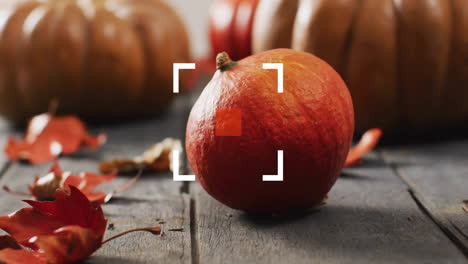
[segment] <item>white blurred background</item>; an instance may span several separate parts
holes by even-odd
[[[209,51],[208,40],[207,22],[209,6],[213,0],[164,0],[174,7],[179,15],[184,21],[189,31],[193,54],[196,58],[204,55]]]

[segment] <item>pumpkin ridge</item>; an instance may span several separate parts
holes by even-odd
[[[356,6],[354,6],[351,21],[348,27],[343,47],[341,54],[342,60],[340,65],[337,65],[337,67],[336,71],[342,76],[343,80],[347,83],[348,79],[346,75],[349,62],[351,54],[350,55],[351,49],[351,45],[353,41],[356,23],[357,21],[358,15],[362,7],[362,0],[357,0]]]
[[[5,77],[4,84],[6,88],[4,89],[0,89],[11,93],[9,94],[0,96],[0,108],[7,119],[14,120],[26,118],[25,103],[21,93],[18,88],[19,84],[19,79],[17,70],[18,66],[18,60],[22,59],[22,55],[23,45],[16,43],[23,37],[16,32],[15,31],[15,26],[18,27],[24,24],[25,19],[29,16],[28,15],[40,4],[36,2],[20,4],[15,10],[13,6],[10,16],[4,20],[3,26],[3,30],[1,30],[1,47],[4,51],[6,56],[11,58],[7,61],[3,56],[0,63],[4,63]],[[18,36],[14,40],[10,40],[14,35]],[[13,58],[9,57],[11,56],[16,56]],[[7,65],[10,61],[11,65]],[[20,12],[26,12],[23,14]]]
[[[80,99],[80,102],[82,102],[86,99],[86,95],[91,91],[87,91],[89,86],[90,74],[90,67],[86,66],[89,65],[90,59],[91,27],[91,20],[94,16],[90,14],[95,14],[94,6],[91,5],[87,7],[77,4],[77,6],[83,16],[83,20],[85,31],[85,35],[83,43],[83,62],[81,71],[83,76],[80,81],[79,90],[77,93]],[[83,105],[82,108],[85,116],[91,113],[94,106],[92,106],[96,103],[92,101],[95,99],[87,99],[89,103]]]
[[[52,20],[48,23],[47,28],[49,35],[46,41],[49,43],[47,49],[47,54],[46,56],[50,58],[46,60],[48,72],[47,71],[48,80],[47,89],[49,94],[45,94],[50,98],[50,103],[47,104],[46,108],[42,108],[45,106],[38,105],[38,109],[37,113],[45,112],[48,108],[50,104],[54,101],[58,102],[58,107],[60,107],[61,96],[60,92],[60,88],[58,84],[58,79],[54,77],[57,75],[56,66],[57,68],[56,61],[57,57],[55,57],[57,54],[54,45],[54,41],[58,33],[57,29],[60,21],[63,16],[64,10],[64,4],[62,3],[54,6],[52,5],[48,6],[48,10],[46,16],[49,12],[51,17],[50,20]],[[49,59],[52,57],[54,59]]]
[[[446,22],[450,24],[447,27],[449,32],[448,35],[448,43],[442,68],[443,67],[441,76],[439,96],[440,99],[439,104],[439,111],[446,111],[451,115],[450,110],[447,111],[446,108],[444,108],[444,103],[447,97],[447,91],[452,90],[444,87],[451,87],[447,84],[448,82],[449,74],[453,44],[454,33],[453,20],[453,1],[448,1],[447,6],[447,11],[448,13]],[[445,123],[445,119],[439,114],[438,119]]]
[[[19,73],[18,82],[18,89],[23,101],[23,106],[26,112],[30,112],[37,115],[41,110],[37,108],[36,95],[40,98],[44,92],[38,93],[31,90],[32,83],[34,83],[38,80],[35,80],[36,76],[31,76],[35,66],[32,65],[31,51],[31,47],[34,47],[38,44],[32,43],[35,39],[36,31],[38,24],[42,26],[43,20],[48,19],[48,12],[50,11],[46,5],[40,3],[31,10],[25,17],[21,26],[22,34],[21,43],[17,45],[21,46],[20,57],[17,64]],[[40,90],[48,88],[39,84]],[[39,70],[44,70],[44,67],[39,67]],[[30,95],[31,92],[36,94]]]
[[[401,99],[403,95],[403,91],[401,90],[400,69],[400,37],[399,30],[401,17],[396,1],[392,1],[392,6],[394,17],[395,27],[394,25],[395,33],[394,31],[395,37],[395,52],[396,56],[395,57],[395,81],[396,85],[395,89],[396,91],[396,102],[397,108],[393,111],[396,111],[396,117],[398,122],[404,126],[408,125],[404,117],[404,107],[403,103]]]

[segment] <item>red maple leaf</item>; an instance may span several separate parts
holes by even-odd
[[[24,263],[35,264],[42,264],[47,262],[44,255],[40,253],[34,251],[30,251],[24,250],[11,236],[5,235],[0,237],[0,260],[5,261],[9,261],[6,263],[13,264],[20,264]]]
[[[32,118],[28,125],[24,139],[19,141],[13,137],[9,137],[4,151],[10,160],[27,160],[33,164],[42,163],[53,159],[60,154],[70,154],[76,152],[83,144],[93,149],[105,143],[107,137],[103,134],[94,137],[89,135],[83,122],[74,116],[55,117],[51,114],[45,113]]]
[[[351,167],[362,163],[362,156],[373,149],[378,143],[382,135],[381,129],[374,128],[365,132],[358,143],[353,147],[349,151],[344,167]]]
[[[10,215],[0,217],[0,228],[9,233],[13,239],[23,246],[28,247],[36,251],[38,257],[44,257],[50,263],[71,263],[87,257],[100,247],[106,227],[107,221],[104,217],[101,207],[93,204],[74,186],[70,186],[70,195],[62,190],[56,190],[55,201],[49,202],[25,201],[33,207],[29,208],[24,208]],[[13,249],[9,248],[6,252],[0,251],[0,258],[10,254]],[[11,261],[8,259],[0,259],[6,262]],[[22,251],[23,249],[15,249]]]
[[[135,231],[148,231],[158,235],[161,231],[159,227],[133,229],[113,237],[103,242],[103,238],[107,222],[100,206],[90,202],[82,192],[74,186],[70,186],[70,194],[60,189],[55,192],[55,201],[41,202],[29,200],[25,201],[33,207],[24,208],[10,215],[0,217],[0,228],[11,235],[0,237],[0,261],[11,264],[22,263],[58,264],[67,263],[73,263],[89,256],[105,243],[124,234]],[[29,250],[24,249],[23,247],[29,248]]]
[[[110,193],[98,192],[94,192],[95,187],[105,182],[111,181],[117,176],[117,172],[103,175],[99,175],[89,172],[84,172],[74,176],[71,172],[63,172],[56,159],[49,171],[45,176],[41,177],[36,176],[33,184],[28,186],[29,194],[27,193],[12,191],[7,185],[3,186],[4,190],[17,194],[31,196],[36,200],[41,201],[54,200],[57,188],[70,192],[70,186],[73,186],[80,190],[92,203],[98,204],[102,204],[110,200],[110,198],[116,193],[125,190],[135,182],[139,177],[141,173],[139,173],[125,185]]]

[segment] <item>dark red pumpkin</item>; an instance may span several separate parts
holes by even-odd
[[[349,149],[354,129],[354,116],[351,98],[346,85],[337,73],[325,62],[311,54],[285,49],[277,49],[250,56],[238,62],[218,63],[219,69],[202,93],[191,111],[186,132],[186,148],[189,162],[200,183],[213,197],[232,208],[255,212],[278,212],[307,209],[315,206],[321,202],[335,182],[342,168]],[[262,182],[262,175],[273,175],[277,173],[277,150],[284,150],[284,182]],[[263,70],[262,63],[284,63],[284,94],[277,93],[277,70]],[[218,56],[219,62],[226,61],[226,57]]]
[[[251,34],[254,15],[259,0],[215,0],[210,10],[209,25],[210,38],[214,54],[215,54],[225,51],[229,51],[231,57],[236,60],[249,56],[251,53]]]

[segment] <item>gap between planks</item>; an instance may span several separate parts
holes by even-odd
[[[398,168],[396,164],[387,162],[382,151],[378,151],[379,156],[392,170],[397,177],[408,187],[408,191],[414,201],[422,212],[437,225],[442,232],[451,240],[464,255],[468,258],[468,239],[466,235],[453,224],[442,214],[438,212],[435,205],[430,201],[424,197],[415,183],[402,172]]]
[[[198,230],[196,214],[196,203],[194,199],[190,197],[190,227],[191,247],[191,254],[192,264],[199,264],[200,262],[199,253],[198,234]],[[190,189],[189,187],[189,191],[190,193]]]
[[[468,249],[466,245],[463,241],[461,241],[457,235],[455,235],[453,231],[456,230],[464,236],[465,242],[467,238],[461,231],[457,230],[457,226],[450,224],[446,218],[425,206],[425,204],[412,189],[408,189],[411,196],[423,213],[427,215],[441,230],[461,251],[468,259]]]

